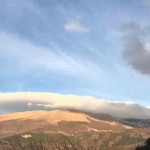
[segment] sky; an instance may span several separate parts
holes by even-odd
[[[72,94],[82,96],[91,96],[100,99],[106,99],[113,102],[118,101],[122,103],[131,102],[135,103],[144,108],[150,106],[149,96],[150,90],[150,35],[150,0],[144,0],[76,0],[27,0],[23,1],[17,0],[0,0],[0,87],[0,100],[3,102],[2,98],[4,93],[29,92],[42,92],[57,93],[65,95]]]

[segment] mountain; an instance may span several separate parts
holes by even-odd
[[[3,115],[0,115],[0,136],[1,138],[11,136],[17,134],[23,133],[25,132],[34,130],[35,133],[37,129],[38,130],[49,133],[52,132],[61,132],[65,134],[69,134],[86,131],[94,131],[98,132],[103,131],[123,131],[127,129],[132,129],[133,127],[124,124],[119,121],[118,119],[111,116],[107,114],[97,114],[84,112],[69,110],[54,110],[50,111],[36,111],[22,112]]]
[[[45,143],[45,137],[48,143],[53,140],[60,144],[64,139],[68,141],[67,142],[73,141],[78,143],[78,140],[86,146],[89,144],[92,145],[96,142],[99,147],[104,147],[104,149],[110,149],[115,150],[119,149],[130,150],[136,149],[134,148],[140,144],[140,145],[149,137],[150,133],[150,128],[142,128],[148,124],[149,120],[135,119],[122,119],[114,117],[108,114],[87,112],[75,110],[52,110],[50,111],[33,111],[13,113],[11,114],[0,115],[0,146],[0,150],[2,149],[1,144],[4,144],[5,146],[13,144],[15,140],[15,144],[17,145],[19,139],[23,145],[27,142],[31,142],[32,141],[25,141],[28,139],[34,139],[43,140]],[[140,127],[139,124],[135,123],[140,122]],[[95,150],[94,147],[90,149]],[[68,138],[72,138],[69,141]],[[53,146],[55,142],[52,142]]]
[[[140,128],[146,127],[150,127],[150,119],[143,119],[131,118],[127,118],[122,120],[126,121],[132,125]]]

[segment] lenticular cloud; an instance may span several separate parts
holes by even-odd
[[[33,92],[19,92],[15,93],[1,93],[0,96],[0,109],[1,113],[5,113],[22,111],[37,110],[41,110],[62,109],[75,109],[85,111],[100,113],[108,113],[117,117],[125,118],[129,117],[136,118],[150,118],[150,109],[132,102],[125,102],[125,103],[117,101],[110,101],[102,99],[97,99],[93,97],[86,96],[66,95],[59,94],[55,93],[51,93]]]

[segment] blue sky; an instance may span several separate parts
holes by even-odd
[[[27,0],[23,1],[17,0],[0,0],[0,87],[0,92],[19,92],[23,91],[42,92],[52,92],[65,94],[88,95],[111,100],[128,101],[133,101],[142,105],[149,106],[150,80],[150,53],[149,55],[150,45],[149,33],[150,25],[150,3],[146,0],[98,0]]]

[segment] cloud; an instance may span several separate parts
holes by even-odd
[[[62,74],[73,75],[84,75],[88,73],[90,75],[94,74],[95,70],[99,70],[97,66],[93,63],[80,58],[74,58],[73,56],[66,54],[63,50],[61,51],[35,44],[27,40],[23,39],[22,39],[16,35],[3,32],[0,32],[0,65],[1,69],[3,66],[4,70],[4,73],[7,69],[8,70],[8,74],[12,73],[11,71],[17,70],[15,72],[19,71],[28,72],[35,70],[40,71],[38,72],[45,71],[51,71],[58,72]],[[88,68],[85,66],[89,66]]]
[[[122,30],[123,34],[123,40],[125,44],[124,50],[122,54],[125,61],[135,70],[141,73],[141,74],[145,74],[150,75],[150,41],[148,35],[150,33],[149,31],[149,27],[143,27],[143,28],[138,25],[138,24],[131,23],[123,26]]]
[[[71,32],[82,33],[86,33],[90,32],[90,29],[83,25],[82,23],[78,22],[68,22],[68,23],[64,25],[65,30]]]
[[[102,113],[108,113],[113,115],[117,117],[123,117],[146,118],[150,118],[150,109],[132,102],[125,102],[125,103],[117,101],[110,101],[101,99],[97,99],[93,97],[86,96],[66,95],[59,94],[55,93],[50,93],[30,92],[19,92],[15,93],[1,93],[0,96],[0,110],[4,112],[13,112],[20,111],[35,110],[44,109],[42,110],[61,109],[73,109]]]

